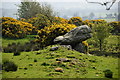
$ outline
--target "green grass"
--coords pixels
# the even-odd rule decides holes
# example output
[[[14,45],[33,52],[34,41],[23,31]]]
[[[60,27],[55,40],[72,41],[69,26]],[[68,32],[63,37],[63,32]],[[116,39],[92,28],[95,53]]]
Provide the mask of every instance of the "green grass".
[[[14,72],[10,71],[11,72],[7,72],[3,71],[3,78],[104,78],[104,74],[103,71],[107,69],[110,69],[113,73],[113,78],[118,78],[118,58],[107,57],[99,56],[88,55],[81,53],[78,52],[73,50],[69,50],[65,48],[61,47],[59,47],[59,49],[55,51],[50,51],[48,50],[52,47],[49,46],[44,49],[39,51],[27,52],[22,52],[21,55],[17,56],[13,56],[13,53],[2,53],[3,57],[3,61],[5,60],[9,60],[14,62],[14,63],[18,65],[18,70]],[[59,66],[56,61],[57,58],[66,58],[70,60],[75,64],[73,64],[70,62],[62,62]],[[58,67],[65,69],[63,73],[59,72],[55,72],[55,70],[54,69]],[[48,65],[43,65],[41,64],[45,63]],[[35,58],[37,61],[38,62],[34,62]],[[26,68],[27,68],[27,70],[23,69]],[[54,46],[56,46],[55,44]],[[69,54],[69,58],[68,56]],[[70,57],[71,56],[73,57]],[[33,66],[30,66],[31,65]]]
[[[26,35],[28,36],[22,39],[12,39],[6,38],[2,38],[2,46],[5,47],[9,44],[14,43],[12,42],[16,43],[20,43],[24,44],[25,42],[29,42],[30,40],[34,40],[36,38],[33,38],[37,36],[35,35]]]

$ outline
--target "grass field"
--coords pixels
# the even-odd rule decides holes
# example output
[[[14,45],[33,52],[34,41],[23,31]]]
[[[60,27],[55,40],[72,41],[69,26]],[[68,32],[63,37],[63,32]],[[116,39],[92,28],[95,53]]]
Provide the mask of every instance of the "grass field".
[[[3,74],[2,77],[5,78],[106,78],[104,77],[104,73],[103,71],[107,69],[111,70],[113,73],[113,78],[118,78],[118,58],[116,58],[109,56],[108,57],[100,56],[87,55],[73,50],[69,50],[63,47],[59,46],[59,48],[58,50],[54,51],[50,51],[50,48],[53,46],[49,46],[41,50],[37,51],[25,52],[21,52],[21,55],[15,57],[13,53],[2,53],[2,58],[4,63],[5,60],[13,61],[18,67],[17,71],[13,71],[7,72],[3,70]],[[14,43],[12,42],[19,43],[17,42],[24,44],[24,43],[34,39],[35,35],[30,35],[23,39],[12,40],[14,39],[7,39],[3,38],[2,41],[2,46],[6,46],[9,44]],[[108,38],[107,39],[109,45],[112,44],[118,44],[119,40],[118,41],[118,36],[113,35]],[[63,62],[59,64],[57,63],[59,62],[55,60],[59,58],[63,58],[71,60],[71,62]],[[59,68],[58,67],[63,69],[64,70],[63,74],[62,72],[57,72],[56,73],[55,68]],[[59,45],[52,45],[54,46],[58,46]],[[90,40],[89,38],[89,40],[88,43]],[[98,54],[100,53],[95,53]],[[89,46],[91,46],[90,44]]]
[[[81,53],[80,53],[76,51],[68,50],[65,48],[61,47],[56,51],[49,51],[50,47],[50,46],[45,49],[39,51],[27,52],[22,52],[21,55],[17,56],[13,56],[13,53],[3,53],[3,61],[5,60],[9,60],[14,62],[14,63],[18,65],[18,70],[14,72],[7,72],[3,71],[3,78],[104,78],[104,70],[109,69],[113,72],[113,78],[118,78],[118,58],[106,57],[101,56],[101,57],[96,56],[88,55]],[[65,58],[70,60],[73,62],[63,62],[60,64],[56,63],[58,62],[55,60],[59,58]],[[59,67],[61,68],[65,71],[63,73],[59,72],[56,72],[54,69]],[[36,63],[35,61],[36,59]]]
[[[25,42],[29,42],[31,40],[36,39],[33,37],[36,37],[36,35],[26,35],[28,36],[22,39],[12,39],[6,38],[2,38],[2,46],[5,47],[9,44],[14,43],[12,42],[16,43],[20,43],[24,44]]]

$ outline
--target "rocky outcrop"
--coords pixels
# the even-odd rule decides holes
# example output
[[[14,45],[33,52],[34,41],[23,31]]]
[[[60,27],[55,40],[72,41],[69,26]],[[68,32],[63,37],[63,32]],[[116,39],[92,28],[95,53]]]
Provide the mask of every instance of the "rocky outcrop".
[[[71,45],[73,49],[77,50],[77,51],[85,53],[83,52],[85,52],[84,45],[83,46],[82,41],[84,41],[92,37],[90,33],[91,33],[91,28],[86,25],[81,25],[83,26],[80,26],[71,30],[71,31],[62,36],[59,36],[54,39],[54,42],[57,43],[58,43],[62,45]]]

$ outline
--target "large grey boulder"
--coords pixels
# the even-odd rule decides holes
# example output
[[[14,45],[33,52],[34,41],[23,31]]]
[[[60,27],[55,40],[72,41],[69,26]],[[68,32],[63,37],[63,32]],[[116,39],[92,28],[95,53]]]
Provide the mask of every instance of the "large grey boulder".
[[[77,27],[73,29],[69,32],[62,36],[59,36],[54,39],[55,44],[56,43],[59,43],[63,45],[71,45],[73,49],[74,49],[80,52],[84,52],[85,51],[83,47],[85,46],[82,44],[82,41],[84,41],[92,37],[92,35],[90,33],[92,32],[90,27],[86,26],[88,25],[83,25],[78,27]]]

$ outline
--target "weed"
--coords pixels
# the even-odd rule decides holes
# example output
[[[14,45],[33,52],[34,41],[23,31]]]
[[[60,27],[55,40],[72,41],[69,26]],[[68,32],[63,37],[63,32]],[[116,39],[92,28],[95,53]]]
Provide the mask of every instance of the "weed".
[[[11,71],[17,71],[18,66],[13,62],[9,61],[7,61],[3,62],[3,66],[2,64],[3,70],[4,70],[8,72]]]

